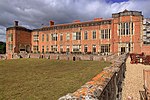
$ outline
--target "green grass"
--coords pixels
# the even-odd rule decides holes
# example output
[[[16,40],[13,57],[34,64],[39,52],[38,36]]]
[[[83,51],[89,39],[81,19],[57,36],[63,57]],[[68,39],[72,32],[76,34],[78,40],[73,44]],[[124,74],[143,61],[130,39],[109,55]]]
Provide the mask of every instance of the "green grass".
[[[110,65],[110,63],[102,61],[103,62],[95,61],[74,61],[76,62],[70,61],[61,61],[42,59],[18,59],[16,60],[10,60],[0,61],[0,100],[6,100],[4,99],[13,100],[11,99],[18,100],[56,100],[60,97],[68,93],[72,93],[73,92],[79,88],[88,81],[90,80],[96,75],[101,72],[101,70],[105,67]]]

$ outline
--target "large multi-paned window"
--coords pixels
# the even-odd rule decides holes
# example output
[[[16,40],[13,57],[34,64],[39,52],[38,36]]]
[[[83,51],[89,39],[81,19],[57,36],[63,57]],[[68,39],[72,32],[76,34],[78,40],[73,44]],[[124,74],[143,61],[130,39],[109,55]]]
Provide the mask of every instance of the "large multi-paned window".
[[[8,44],[8,50],[12,51],[13,49],[13,44]]]
[[[57,41],[58,35],[55,33],[50,35],[52,36],[51,37],[52,41]]]
[[[134,27],[133,22],[128,22],[124,23],[119,23],[118,26],[119,31],[119,35],[126,35],[133,34],[133,31]],[[131,32],[130,29],[130,25],[131,27]]]
[[[8,34],[8,40],[9,42],[13,41],[13,34]]]
[[[126,23],[121,23],[121,35],[125,35],[125,27]]]
[[[70,34],[68,32],[66,35],[66,40],[70,40]]]
[[[81,32],[76,32],[74,33],[73,34],[73,40],[81,40]]]
[[[33,42],[39,42],[39,36],[40,35],[37,34],[33,35]]]
[[[86,30],[84,33],[84,40],[87,40],[88,38],[88,32]]]
[[[87,53],[88,51],[88,46],[86,45],[84,45],[84,52]]]
[[[60,41],[63,41],[63,34],[61,32],[60,37]]]
[[[110,39],[110,29],[103,29],[105,30],[101,30],[101,39]]]
[[[42,41],[44,41],[44,34],[42,34]]]
[[[81,50],[81,45],[73,45],[73,52],[80,52]]]
[[[57,45],[52,45],[51,47],[51,51],[54,52],[58,51],[57,50]]]
[[[101,47],[101,53],[103,53],[108,52],[106,53],[110,52],[110,44],[102,44]]]
[[[93,31],[92,36],[93,39],[96,39],[96,31]]]

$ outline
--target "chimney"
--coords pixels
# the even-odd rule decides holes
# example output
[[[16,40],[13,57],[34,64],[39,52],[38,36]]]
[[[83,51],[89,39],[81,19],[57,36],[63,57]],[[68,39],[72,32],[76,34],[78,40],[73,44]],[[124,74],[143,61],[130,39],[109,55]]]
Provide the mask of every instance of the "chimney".
[[[94,21],[101,21],[103,19],[101,18],[94,18]]]
[[[14,21],[14,26],[18,26],[18,21]]]
[[[79,23],[81,21],[79,20],[74,20],[73,23]]]
[[[50,22],[50,26],[53,26],[54,25],[54,21],[51,20]]]

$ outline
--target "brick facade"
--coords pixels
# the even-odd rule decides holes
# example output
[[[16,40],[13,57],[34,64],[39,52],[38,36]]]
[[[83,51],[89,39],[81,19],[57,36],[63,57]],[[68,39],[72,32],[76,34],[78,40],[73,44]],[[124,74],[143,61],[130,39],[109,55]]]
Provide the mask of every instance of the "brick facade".
[[[112,13],[112,18],[108,19],[96,18],[94,20],[85,22],[81,22],[77,20],[71,23],[65,24],[59,24],[55,25],[53,21],[50,21],[50,26],[46,26],[41,28],[32,30],[19,26],[17,21],[15,21],[15,25],[12,27],[7,28],[6,37],[6,50],[7,54],[23,52],[23,51],[35,53],[37,52],[40,53],[53,53],[57,52],[66,53],[72,53],[76,52],[77,53],[100,54],[105,55],[113,53],[119,53],[119,54],[127,52],[133,53],[137,53],[146,52],[142,49],[143,43],[142,39],[143,29],[143,16],[141,12],[135,11],[129,11],[125,10],[125,11],[113,14]],[[150,45],[145,48],[150,50]]]

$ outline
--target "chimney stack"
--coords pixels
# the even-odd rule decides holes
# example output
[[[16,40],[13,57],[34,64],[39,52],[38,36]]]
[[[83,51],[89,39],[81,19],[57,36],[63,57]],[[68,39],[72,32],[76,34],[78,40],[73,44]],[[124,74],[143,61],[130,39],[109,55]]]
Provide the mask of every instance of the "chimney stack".
[[[50,22],[50,26],[53,26],[54,25],[54,21],[51,20]]]
[[[14,21],[14,26],[18,26],[18,21]]]
[[[80,23],[80,20],[74,20],[73,23]]]
[[[94,21],[101,21],[103,19],[101,18],[94,18]]]

